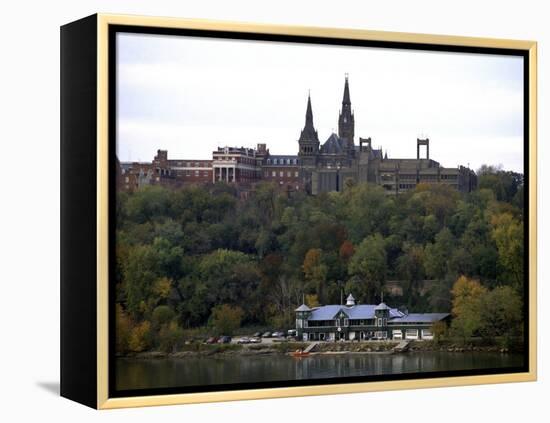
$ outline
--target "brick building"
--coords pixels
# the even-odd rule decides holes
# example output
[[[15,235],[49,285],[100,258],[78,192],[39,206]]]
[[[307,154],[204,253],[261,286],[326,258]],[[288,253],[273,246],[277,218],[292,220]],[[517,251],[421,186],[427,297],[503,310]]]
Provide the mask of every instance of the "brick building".
[[[373,148],[371,138],[359,138],[359,145],[355,145],[355,116],[352,108],[348,77],[346,74],[342,102],[338,117],[338,134],[332,133],[322,145],[314,125],[311,98],[308,94],[305,123],[298,140],[298,155],[271,155],[265,143],[258,143],[256,149],[243,147],[219,147],[213,151],[211,159],[169,159],[167,150],[159,150],[151,163],[120,163],[121,177],[120,189],[133,190],[141,186],[153,184],[169,186],[223,182],[236,185],[242,191],[250,190],[256,182],[270,181],[287,191],[305,191],[314,195],[324,192],[342,190],[348,180],[357,183],[367,182],[382,186],[388,194],[399,194],[413,189],[419,184],[442,184],[451,186],[461,192],[470,192],[477,187],[477,175],[468,167],[446,168],[429,157],[429,139],[417,139],[417,158],[390,158],[379,149]],[[421,158],[420,150],[424,146],[427,153]]]

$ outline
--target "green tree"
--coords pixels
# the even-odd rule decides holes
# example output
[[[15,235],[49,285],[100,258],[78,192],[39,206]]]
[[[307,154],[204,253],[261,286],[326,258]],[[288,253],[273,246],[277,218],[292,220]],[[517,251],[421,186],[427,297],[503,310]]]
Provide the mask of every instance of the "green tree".
[[[436,235],[434,243],[427,244],[425,250],[424,264],[427,276],[436,279],[443,279],[447,273],[448,269],[448,263],[455,248],[456,241],[451,232],[446,226]]]
[[[176,352],[178,348],[183,344],[184,331],[175,321],[171,321],[162,325],[159,334],[159,346],[161,350],[167,353]]]
[[[416,245],[406,244],[404,247],[404,252],[397,260],[397,273],[401,280],[407,281],[405,297],[409,299],[408,304],[410,308],[418,300],[418,296],[420,296],[420,282],[425,278],[424,259],[424,250],[421,245]]]
[[[153,310],[152,317],[152,321],[153,327],[157,329],[166,324],[172,321],[175,315],[173,310],[169,306],[165,305],[160,305]]]
[[[523,186],[523,175],[512,171],[505,171],[498,167],[482,165],[478,172],[478,185],[479,189],[489,189],[493,191],[498,201],[508,202],[508,203],[512,202],[519,189]]]
[[[241,323],[244,313],[241,307],[229,305],[230,304],[224,304],[213,307],[211,313],[210,322],[215,331],[219,335],[232,335],[236,329],[240,328]]]
[[[481,314],[482,322],[480,329],[481,336],[492,339],[495,337],[504,337],[504,343],[508,344],[510,337],[520,335],[523,323],[522,302],[520,297],[515,290],[508,286],[498,286],[484,296],[484,302]]]
[[[365,288],[364,291],[366,295],[365,301],[369,302],[373,300],[376,293],[379,293],[382,285],[386,281],[387,265],[387,259],[384,240],[380,234],[376,234],[366,238],[359,244],[353,257],[350,259],[348,269],[350,275],[355,276],[360,279]]]
[[[115,350],[118,354],[122,354],[126,353],[129,349],[129,342],[133,327],[133,323],[129,317],[124,311],[120,304],[116,304],[115,309],[116,340]]]
[[[198,266],[197,273],[197,277],[204,282],[207,288],[207,294],[202,300],[210,307],[219,304],[225,303],[238,305],[253,297],[259,284],[261,277],[258,267],[253,257],[238,251],[224,250],[216,250],[209,254],[202,257]],[[251,312],[252,304],[246,309],[247,313]]]

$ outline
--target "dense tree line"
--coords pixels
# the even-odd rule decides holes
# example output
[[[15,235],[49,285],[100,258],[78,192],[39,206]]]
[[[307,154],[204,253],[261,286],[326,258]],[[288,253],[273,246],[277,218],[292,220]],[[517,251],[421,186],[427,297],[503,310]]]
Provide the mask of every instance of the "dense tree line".
[[[282,328],[293,326],[295,308],[305,295],[309,305],[339,303],[342,292],[351,292],[360,303],[377,303],[386,281],[400,280],[405,294],[384,300],[394,306],[405,306],[411,311],[450,311],[453,307],[453,286],[461,276],[472,279],[488,292],[504,286],[523,300],[523,175],[484,165],[479,172],[479,189],[467,195],[443,185],[418,185],[414,191],[398,196],[388,196],[380,186],[346,182],[344,192],[311,196],[301,193],[288,194],[270,183],[260,183],[247,199],[240,199],[234,188],[223,183],[202,187],[187,187],[174,190],[155,186],[145,187],[133,193],[118,193],[116,233],[117,335],[119,351],[139,351],[154,347],[169,350],[176,348],[186,330],[207,326],[211,332],[230,332],[241,325],[261,325]],[[431,280],[426,293],[425,280]]]

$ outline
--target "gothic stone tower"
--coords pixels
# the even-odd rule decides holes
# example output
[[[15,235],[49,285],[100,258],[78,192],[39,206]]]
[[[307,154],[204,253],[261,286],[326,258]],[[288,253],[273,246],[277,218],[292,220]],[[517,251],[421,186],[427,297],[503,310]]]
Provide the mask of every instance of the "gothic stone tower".
[[[305,126],[301,132],[299,140],[299,155],[303,166],[308,167],[316,167],[317,158],[319,151],[319,145],[320,145],[317,132],[314,127],[312,109],[310,96],[308,94],[308,101],[307,105]]]
[[[340,110],[338,126],[338,136],[345,140],[348,151],[353,150],[354,146],[354,115],[351,106],[349,87],[348,80],[348,76],[346,73],[345,80],[344,92],[342,104],[342,109]]]

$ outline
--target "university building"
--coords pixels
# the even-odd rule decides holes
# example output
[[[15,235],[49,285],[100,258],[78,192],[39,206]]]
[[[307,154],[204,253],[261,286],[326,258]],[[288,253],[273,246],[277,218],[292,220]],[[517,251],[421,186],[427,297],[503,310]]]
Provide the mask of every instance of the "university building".
[[[271,155],[265,143],[259,143],[256,148],[236,147],[218,147],[212,154],[211,159],[169,159],[167,150],[159,150],[151,163],[120,163],[121,179],[130,181],[119,184],[120,189],[133,190],[142,185],[155,184],[179,186],[184,185],[224,182],[245,190],[253,190],[255,184],[261,181],[271,181],[287,191],[305,191],[314,195],[324,192],[343,190],[346,183],[356,183],[369,182],[383,187],[388,194],[399,194],[413,189],[419,184],[442,184],[450,186],[461,192],[469,192],[477,187],[477,178],[475,172],[467,167],[447,168],[431,158],[429,152],[430,142],[429,138],[416,140],[416,158],[389,158],[381,149],[373,148],[371,137],[360,138],[356,145],[355,126],[355,116],[351,104],[349,81],[346,74],[342,102],[338,117],[338,133],[332,133],[322,145],[314,124],[311,98],[308,94],[304,126],[297,141],[298,153],[294,155]]]
[[[312,308],[304,304],[296,309],[296,324],[297,336],[306,341],[324,341],[355,340],[359,341],[372,339],[403,340],[433,340],[433,325],[438,322],[446,322],[451,318],[449,313],[410,313],[390,307],[383,302],[377,305],[356,304],[354,297],[350,294],[347,299],[345,305],[328,305]]]

